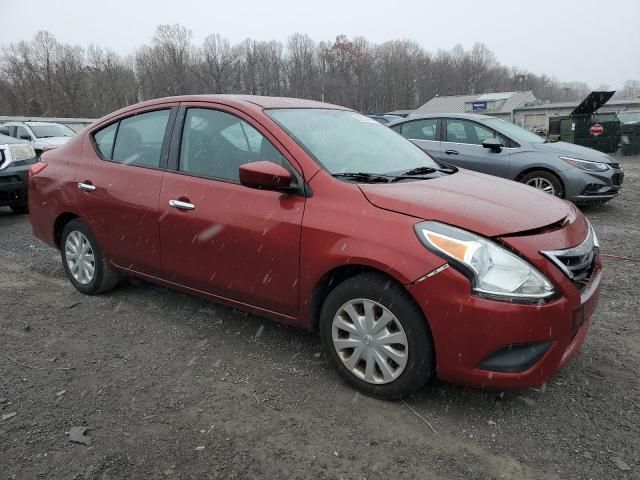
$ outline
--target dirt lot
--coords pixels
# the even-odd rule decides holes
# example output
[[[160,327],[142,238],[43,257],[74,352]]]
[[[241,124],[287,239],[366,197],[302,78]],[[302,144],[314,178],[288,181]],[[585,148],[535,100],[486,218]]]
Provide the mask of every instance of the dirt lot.
[[[500,392],[466,389],[437,382],[405,402],[385,402],[363,397],[344,385],[326,362],[317,336],[150,284],[132,281],[111,293],[90,298],[77,293],[65,279],[58,253],[32,237],[27,216],[15,216],[0,208],[0,479],[290,478],[374,479],[381,478],[462,479],[622,479],[640,478],[640,388],[639,263],[606,257],[606,284],[586,344],[578,356],[545,389]],[[640,158],[621,158],[626,170],[625,195],[604,206],[584,210],[595,225],[605,254],[638,258],[640,234]],[[87,426],[90,446],[69,442],[71,428]]]

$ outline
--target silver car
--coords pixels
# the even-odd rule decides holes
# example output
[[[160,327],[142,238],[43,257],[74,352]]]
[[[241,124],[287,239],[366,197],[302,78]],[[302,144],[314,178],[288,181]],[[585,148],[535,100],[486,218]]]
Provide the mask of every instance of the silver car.
[[[607,154],[588,148],[564,142],[550,142],[516,125],[494,117],[475,114],[434,114],[415,116],[394,122],[388,126],[413,142],[433,157],[446,163],[464,168],[521,182],[556,196],[567,199],[577,204],[604,203],[620,193],[624,175],[619,163]]]

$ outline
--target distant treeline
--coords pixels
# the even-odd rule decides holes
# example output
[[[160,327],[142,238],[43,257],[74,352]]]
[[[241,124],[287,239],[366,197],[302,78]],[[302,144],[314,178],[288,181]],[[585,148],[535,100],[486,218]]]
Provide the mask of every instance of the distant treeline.
[[[316,99],[347,106],[363,112],[380,112],[417,107],[436,95],[464,94],[497,91],[532,90],[537,98],[556,101],[581,99],[589,92],[588,86],[582,82],[561,83],[552,78],[501,65],[485,44],[477,43],[468,52],[459,45],[449,51],[429,52],[411,40],[395,40],[376,45],[360,37],[350,39],[342,35],[329,42],[315,42],[308,35],[295,33],[286,42],[245,40],[236,45],[217,34],[209,35],[200,46],[192,43],[192,31],[180,25],[159,25],[150,45],[142,45],[131,54],[123,57],[108,49],[93,45],[87,48],[59,43],[50,32],[39,31],[32,40],[3,46],[0,55],[0,114],[17,115],[98,117],[123,106],[151,98],[196,93],[240,93]]]

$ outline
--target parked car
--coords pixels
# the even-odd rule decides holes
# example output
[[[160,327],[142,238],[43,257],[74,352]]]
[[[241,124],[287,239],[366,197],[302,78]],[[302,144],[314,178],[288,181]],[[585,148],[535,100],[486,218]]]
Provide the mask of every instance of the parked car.
[[[368,114],[367,117],[368,117],[375,120],[384,125],[386,125],[393,122],[401,119],[402,117],[396,115],[384,114]]]
[[[27,209],[28,179],[28,174],[30,166],[36,163],[36,155],[34,150],[27,142],[0,134],[0,207],[9,206],[14,213],[26,213]]]
[[[46,122],[8,122],[0,125],[0,134],[6,135],[29,142],[39,156],[47,150],[56,148],[64,144],[72,138],[76,133],[72,129],[62,124]]]
[[[409,139],[433,157],[446,163],[520,182],[556,196],[567,199],[577,204],[605,203],[620,194],[623,181],[623,172],[620,164],[607,154],[588,148],[564,142],[551,142],[516,125],[494,117],[475,114],[435,114],[431,115],[412,116],[389,125],[394,130]]]
[[[589,222],[574,205],[520,184],[439,163],[402,137],[372,119],[342,107],[307,100],[246,96],[211,95],[164,98],[129,106],[99,120],[61,148],[47,152],[31,170],[29,205],[33,234],[61,251],[63,266],[71,283],[83,294],[97,294],[114,288],[123,275],[132,275],[320,333],[329,358],[348,382],[367,394],[397,399],[420,388],[435,374],[447,381],[484,387],[529,387],[543,384],[574,355],[583,342],[600,292],[602,265],[597,238]]]

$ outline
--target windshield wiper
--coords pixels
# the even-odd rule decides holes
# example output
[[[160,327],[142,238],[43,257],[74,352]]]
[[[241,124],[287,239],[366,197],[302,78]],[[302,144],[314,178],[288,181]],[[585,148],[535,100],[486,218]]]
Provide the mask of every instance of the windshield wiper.
[[[456,172],[458,169],[452,166],[448,166],[444,168],[440,168],[420,166],[403,172],[396,178],[407,178],[430,174],[433,173],[438,172],[450,174]]]
[[[425,167],[417,167],[403,172],[391,179],[390,182],[397,182],[410,179],[417,180],[424,180],[428,178],[434,178],[432,177],[426,177],[424,176],[438,172],[449,174],[455,173],[458,169],[455,167],[447,165],[445,168]]]
[[[337,178],[344,178],[346,179],[364,183],[388,183],[397,176],[389,175],[378,174],[363,172],[343,172],[339,173],[331,174]]]

